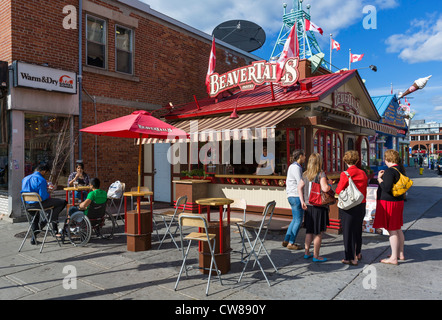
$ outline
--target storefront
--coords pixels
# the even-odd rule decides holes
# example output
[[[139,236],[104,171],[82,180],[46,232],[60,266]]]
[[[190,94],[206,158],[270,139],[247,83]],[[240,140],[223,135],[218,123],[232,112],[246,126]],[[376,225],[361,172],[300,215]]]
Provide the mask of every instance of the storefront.
[[[10,66],[9,77],[9,101],[6,119],[10,126],[9,131],[8,144],[2,144],[5,148],[0,149],[0,161],[6,164],[2,187],[4,194],[8,199],[6,209],[7,214],[14,213],[8,218],[12,221],[18,221],[24,218],[21,214],[20,190],[23,177],[32,173],[37,165],[47,162],[53,169],[51,177],[46,177],[56,184],[66,184],[67,178],[69,174],[75,136],[73,132],[73,116],[78,115],[77,73],[16,61]]]
[[[399,152],[404,165],[408,166],[409,141],[407,138],[408,127],[404,117],[398,113],[398,109],[400,108],[398,100],[396,95],[386,95],[382,96],[371,97],[375,106],[381,116],[381,123],[388,125],[397,130],[391,133],[381,132],[376,132],[376,154],[377,156],[375,161],[371,166],[374,171],[378,171],[385,168],[385,164],[383,160],[385,151],[389,149],[393,149]]]
[[[395,129],[379,123],[380,117],[357,71],[353,70],[331,74],[321,69],[322,75],[309,76],[309,61],[301,60],[298,67],[299,77],[297,83],[284,87],[268,82],[259,85],[247,86],[248,90],[232,92],[227,91],[215,97],[175,107],[164,117],[168,122],[190,133],[190,141],[177,143],[178,147],[172,149],[172,155],[180,160],[180,165],[173,164],[175,174],[180,171],[188,173],[200,168],[211,181],[207,186],[208,196],[219,197],[243,198],[247,201],[248,211],[260,212],[267,202],[275,199],[278,205],[274,213],[288,216],[292,215],[285,191],[285,180],[291,152],[300,148],[305,150],[307,157],[315,151],[323,155],[323,167],[330,179],[339,179],[340,172],[344,169],[343,156],[347,150],[358,150],[368,166],[370,157],[369,137],[374,136],[376,131],[394,134]],[[273,174],[260,175],[257,166],[263,162],[263,146],[267,147],[266,159],[274,159]],[[335,217],[333,228],[340,229],[340,217]],[[148,144],[159,141],[143,141]],[[248,76],[244,70],[244,80]],[[146,163],[150,161],[147,156]]]

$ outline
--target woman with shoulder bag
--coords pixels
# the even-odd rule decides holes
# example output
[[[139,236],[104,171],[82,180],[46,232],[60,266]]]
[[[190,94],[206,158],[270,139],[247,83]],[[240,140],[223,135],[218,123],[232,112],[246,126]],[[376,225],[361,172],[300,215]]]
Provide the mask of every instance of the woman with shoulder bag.
[[[302,179],[298,185],[298,192],[302,207],[305,211],[304,221],[306,230],[305,247],[305,259],[312,257],[314,262],[324,262],[328,260],[319,256],[320,247],[322,242],[322,235],[329,224],[329,210],[328,206],[315,206],[310,204],[309,201],[312,182],[319,183],[323,192],[328,192],[331,188],[327,181],[325,173],[322,169],[322,156],[317,153],[313,153],[309,158],[306,172],[303,175]],[[314,244],[313,254],[310,254],[310,248],[312,241]]]
[[[336,189],[336,193],[339,194],[349,186],[349,179],[346,173],[348,174],[356,187],[363,194],[363,199],[361,203],[349,209],[343,209],[339,208],[339,214],[341,218],[343,228],[344,258],[341,262],[345,264],[356,266],[362,258],[361,250],[362,244],[362,226],[366,208],[366,197],[368,181],[368,178],[365,172],[356,166],[359,160],[359,155],[357,151],[351,150],[346,152],[343,159],[348,167],[347,171],[342,172],[340,176],[340,180]]]
[[[397,265],[399,260],[405,260],[404,253],[404,235],[401,229],[403,222],[404,195],[396,197],[392,194],[393,185],[400,179],[400,172],[405,175],[404,169],[399,166],[400,160],[399,152],[390,149],[385,152],[384,157],[384,161],[388,168],[379,172],[378,177],[379,186],[377,194],[377,203],[375,219],[373,225],[374,228],[385,228],[389,233],[389,238],[391,249],[391,256],[387,259],[381,259],[381,263]]]

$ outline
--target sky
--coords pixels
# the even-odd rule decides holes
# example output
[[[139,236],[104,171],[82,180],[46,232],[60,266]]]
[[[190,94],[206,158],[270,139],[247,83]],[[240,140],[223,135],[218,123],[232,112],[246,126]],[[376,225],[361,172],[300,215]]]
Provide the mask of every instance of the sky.
[[[351,65],[352,69],[363,68],[373,65],[377,65],[377,72],[367,69],[359,70],[361,77],[366,80],[365,84],[371,96],[386,95],[390,94],[392,85],[394,93],[402,92],[412,85],[414,80],[432,75],[426,87],[411,94],[407,98],[412,110],[416,111],[415,120],[424,119],[428,122],[442,122],[442,1],[435,0],[304,0],[303,6],[310,4],[311,21],[324,30],[324,35],[315,34],[326,60],[330,61],[330,33],[341,46],[341,51],[333,50],[332,64],[339,68],[348,68],[349,48],[353,54],[364,54],[364,59]],[[150,5],[151,9],[155,10],[209,34],[222,22],[239,19],[251,21],[262,27],[266,34],[266,41],[263,47],[251,53],[265,60],[269,60],[282,25],[283,3],[287,3],[287,11],[293,9],[295,0],[194,0],[190,1],[174,0],[140,0]]]

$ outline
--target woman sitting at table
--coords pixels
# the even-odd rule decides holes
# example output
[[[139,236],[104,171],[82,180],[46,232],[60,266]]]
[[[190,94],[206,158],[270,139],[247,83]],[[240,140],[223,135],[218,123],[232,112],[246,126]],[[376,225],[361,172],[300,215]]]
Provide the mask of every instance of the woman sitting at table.
[[[84,164],[81,162],[77,161],[76,166],[76,171],[71,173],[68,178],[68,186],[71,187],[75,186],[77,184],[81,186],[88,186],[90,182],[88,174],[84,172]],[[88,193],[88,191],[75,191],[75,198],[81,199],[86,197]]]

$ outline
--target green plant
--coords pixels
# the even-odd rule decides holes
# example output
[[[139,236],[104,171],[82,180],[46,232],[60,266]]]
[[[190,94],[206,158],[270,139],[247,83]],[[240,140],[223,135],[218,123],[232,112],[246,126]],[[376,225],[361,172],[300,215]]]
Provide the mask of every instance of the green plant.
[[[185,170],[181,171],[181,175],[185,177],[191,178],[194,177],[203,177],[205,178],[210,176],[204,172],[204,169],[194,169],[189,171]]]

